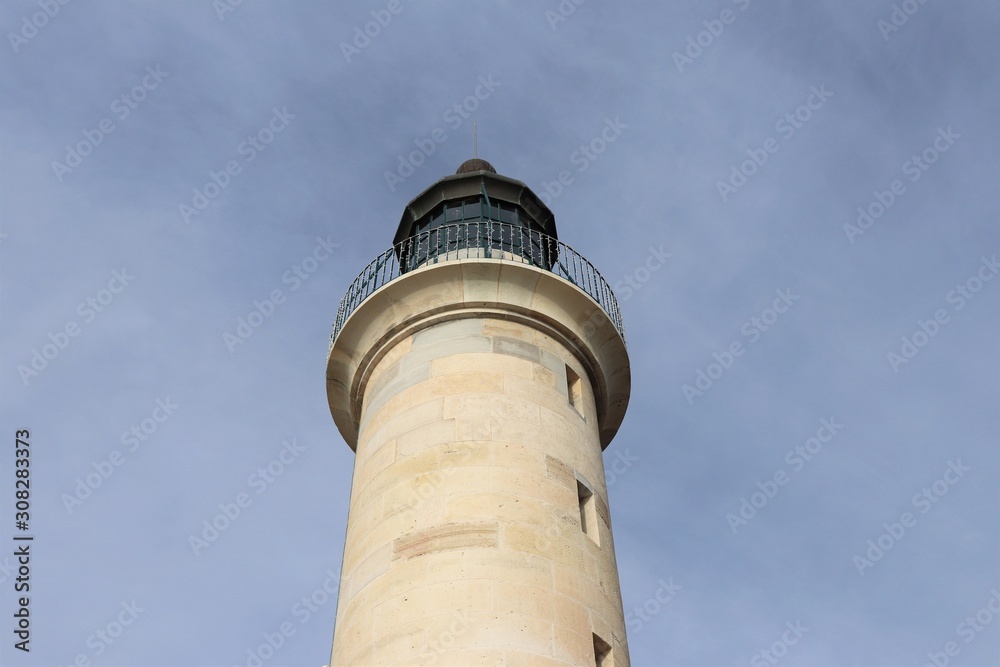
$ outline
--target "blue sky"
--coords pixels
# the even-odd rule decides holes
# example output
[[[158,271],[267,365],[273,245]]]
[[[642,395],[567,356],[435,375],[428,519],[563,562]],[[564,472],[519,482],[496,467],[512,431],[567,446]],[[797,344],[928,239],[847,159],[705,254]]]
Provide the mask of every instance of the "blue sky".
[[[570,2],[159,2],[4,2],[0,79],[0,326],[3,453],[0,510],[0,663],[15,665],[247,665],[269,635],[289,630],[267,665],[321,666],[328,660],[336,603],[328,593],[340,568],[353,460],[327,410],[324,381],[328,337],[341,295],[363,266],[388,246],[408,200],[472,155],[472,119],[479,123],[479,155],[547,197],[564,241],[592,261],[619,292],[633,368],[632,400],[622,429],[604,456],[633,664],[700,666],[998,664],[1000,658],[1000,548],[998,191],[1000,6],[990,2]],[[14,433],[31,432],[31,654],[13,649]],[[213,520],[226,529],[192,547]]]

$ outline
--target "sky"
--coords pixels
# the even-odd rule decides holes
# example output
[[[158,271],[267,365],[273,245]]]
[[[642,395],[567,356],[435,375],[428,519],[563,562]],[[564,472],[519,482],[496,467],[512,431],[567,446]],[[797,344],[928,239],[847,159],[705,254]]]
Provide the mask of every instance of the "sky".
[[[41,666],[324,665],[329,659],[353,461],[328,412],[324,378],[329,336],[340,298],[365,264],[389,247],[405,203],[472,156],[475,121],[479,156],[535,190],[555,213],[561,239],[590,260],[616,288],[632,366],[632,399],[623,425],[604,456],[632,663],[637,666],[994,665],[1000,663],[1000,308],[1000,159],[1000,4],[982,1],[854,0],[601,3],[596,0],[303,2],[11,0],[0,5],[0,425],[0,664]],[[17,649],[17,548],[30,543],[29,653]],[[29,451],[28,528],[16,529],[15,482],[19,449]]]

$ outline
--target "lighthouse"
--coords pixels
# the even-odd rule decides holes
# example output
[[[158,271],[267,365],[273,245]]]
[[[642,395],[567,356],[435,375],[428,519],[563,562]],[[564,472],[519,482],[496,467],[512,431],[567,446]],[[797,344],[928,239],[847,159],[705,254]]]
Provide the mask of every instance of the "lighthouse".
[[[404,209],[392,246],[369,263],[349,287],[337,310],[326,372],[328,402],[336,425],[355,457],[331,665],[566,665],[629,666],[629,657],[602,455],[623,421],[630,394],[630,369],[620,311],[608,283],[586,258],[558,239],[554,214],[523,182],[501,175],[485,160],[472,159],[416,196]]]

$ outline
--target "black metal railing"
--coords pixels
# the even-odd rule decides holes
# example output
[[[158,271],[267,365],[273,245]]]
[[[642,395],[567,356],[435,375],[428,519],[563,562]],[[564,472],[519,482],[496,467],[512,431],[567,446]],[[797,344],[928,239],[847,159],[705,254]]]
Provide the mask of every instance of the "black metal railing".
[[[624,341],[624,331],[617,301],[609,285],[591,263],[569,246],[536,230],[501,222],[483,220],[447,225],[424,231],[400,242],[382,253],[365,267],[348,289],[339,306],[331,338],[331,348],[345,321],[373,292],[410,271],[425,265],[454,260],[476,258],[503,259],[531,264],[566,279],[587,293],[606,312]]]

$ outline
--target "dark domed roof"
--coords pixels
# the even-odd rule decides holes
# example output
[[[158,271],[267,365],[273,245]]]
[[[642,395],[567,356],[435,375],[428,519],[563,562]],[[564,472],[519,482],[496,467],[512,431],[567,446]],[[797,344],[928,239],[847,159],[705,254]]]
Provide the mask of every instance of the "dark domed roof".
[[[494,167],[488,162],[479,158],[475,158],[466,161],[461,164],[455,174],[460,174],[474,172],[483,170],[492,173],[497,173]]]

